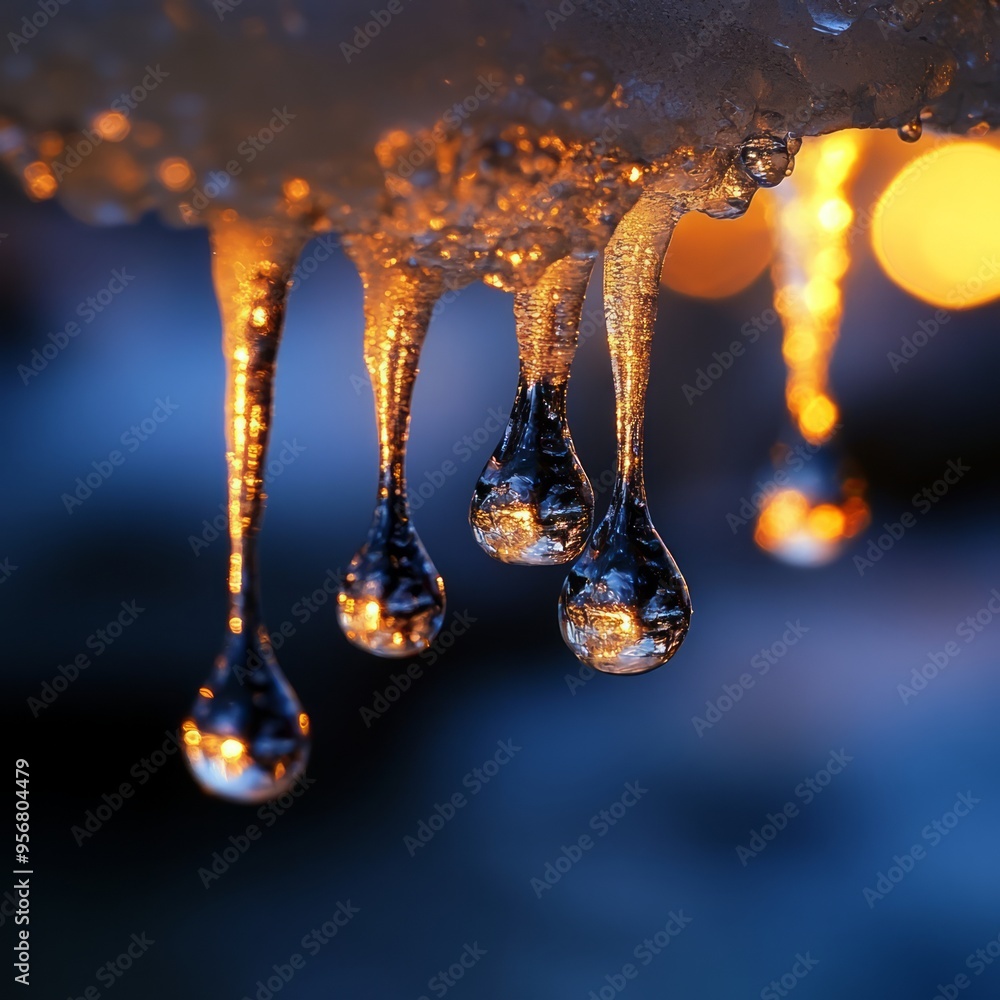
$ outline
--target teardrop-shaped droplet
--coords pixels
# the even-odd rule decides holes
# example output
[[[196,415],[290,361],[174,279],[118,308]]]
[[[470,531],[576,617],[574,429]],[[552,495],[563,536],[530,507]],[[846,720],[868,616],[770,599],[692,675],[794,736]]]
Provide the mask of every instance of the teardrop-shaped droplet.
[[[441,283],[440,276],[400,265],[385,268],[372,262],[374,248],[359,239],[348,246],[365,284],[365,360],[374,392],[380,458],[378,498],[368,538],[351,561],[338,596],[338,621],[348,640],[369,652],[386,657],[412,656],[429,646],[441,628],[445,611],[444,584],[412,525],[406,489],[405,464],[412,393],[418,369],[420,352]]]
[[[231,636],[227,651],[218,658],[214,670],[200,690],[188,719],[181,725],[187,762],[195,778],[206,791],[234,801],[257,802],[280,795],[304,772],[309,753],[309,720],[275,660],[266,631],[260,626]]]
[[[294,233],[276,231],[237,220],[213,227],[213,275],[223,322],[223,346],[227,364],[226,422],[230,540],[228,642],[182,727],[187,763],[203,790],[239,802],[258,802],[278,795],[303,773],[309,754],[309,720],[274,658],[269,637],[261,618],[256,548],[265,502],[264,484],[276,359],[284,318],[286,295],[302,238]]]
[[[740,157],[747,174],[762,187],[773,187],[780,183],[783,178],[790,175],[794,167],[794,157],[791,153],[785,140],[777,136],[762,135],[749,138],[741,146]]]
[[[581,661],[592,667],[610,673],[641,673],[661,665],[674,655],[688,632],[692,607],[686,583],[676,564],[651,523],[644,499],[631,490],[616,496],[582,557],[574,564],[564,584],[560,600],[560,619],[563,638]]]
[[[469,519],[477,542],[490,555],[509,564],[546,565],[566,562],[581,554],[591,530],[594,501],[591,485],[575,452],[565,409],[570,366],[578,341],[579,318],[593,261],[565,258],[550,266],[537,286],[515,296],[515,312],[520,360],[520,372],[516,397],[503,438],[484,468],[472,498]]]
[[[852,463],[842,457],[834,442],[815,444],[806,440],[796,431],[791,431],[771,449],[772,468],[759,477],[756,492],[762,495],[754,532],[754,540],[759,547],[784,562],[798,566],[820,566],[836,560],[849,540],[863,530],[870,520],[870,511],[865,499],[866,483]]]
[[[675,206],[661,194],[648,190],[621,221],[606,252],[604,281],[605,310],[615,386],[618,445],[618,467],[612,502],[583,555],[571,569],[560,595],[560,625],[565,641],[583,663],[609,673],[640,673],[661,665],[674,655],[688,632],[692,608],[686,583],[648,517],[643,480],[643,424],[650,351],[662,263],[677,216]]]
[[[380,656],[393,657],[411,656],[428,647],[441,628],[445,611],[444,584],[405,512],[393,509],[393,505],[380,501],[376,507],[375,518],[367,540],[351,561],[338,596],[338,621],[347,638],[362,649]]]
[[[897,134],[901,140],[910,143],[915,143],[921,138],[923,129],[921,119],[918,117],[910,121],[902,124],[897,129]]]

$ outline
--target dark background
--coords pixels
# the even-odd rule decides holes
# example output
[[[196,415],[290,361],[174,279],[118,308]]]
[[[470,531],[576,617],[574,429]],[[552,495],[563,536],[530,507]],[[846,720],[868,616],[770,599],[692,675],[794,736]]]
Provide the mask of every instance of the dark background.
[[[303,624],[291,609],[349,559],[367,530],[376,474],[374,422],[361,357],[361,284],[339,251],[292,293],[279,371],[272,458],[287,440],[304,449],[273,483],[262,544],[267,622],[297,627],[278,657],[313,719],[312,786],[207,889],[198,874],[253,822],[257,811],[204,797],[174,752],[141,786],[135,776],[181,720],[224,638],[226,542],[222,536],[195,556],[189,540],[224,502],[223,368],[205,232],[168,230],[150,218],[129,229],[87,229],[50,204],[30,205],[4,181],[0,250],[0,422],[5,440],[0,557],[18,568],[0,586],[4,627],[5,721],[13,756],[31,760],[33,985],[36,996],[138,998],[249,997],[297,952],[307,959],[280,997],[439,997],[428,981],[475,943],[487,953],[448,994],[482,1000],[568,1000],[600,991],[677,910],[692,922],[624,988],[626,998],[756,998],[807,953],[818,963],[795,987],[796,998],[927,997],[964,971],[970,999],[1000,994],[1000,962],[972,975],[965,958],[1000,935],[997,621],[906,706],[896,689],[1000,588],[996,393],[998,305],[958,315],[897,374],[885,355],[935,311],[891,286],[864,250],[854,259],[833,385],[845,418],[841,437],[870,480],[875,522],[836,564],[808,571],[775,563],[725,520],[752,491],[783,419],[780,329],[773,327],[693,406],[680,388],[771,304],[766,276],[740,296],[710,304],[663,293],[648,412],[648,490],[654,521],[688,579],[696,611],[691,633],[674,662],[641,678],[598,677],[571,691],[578,666],[557,632],[556,599],[564,571],[504,567],[479,552],[466,523],[467,500],[496,435],[415,513],[420,532],[448,587],[449,613],[474,617],[474,625],[370,727],[359,714],[406,664],[367,657],[341,637],[329,604]],[[474,286],[434,318],[416,392],[409,479],[416,485],[512,398],[517,365],[509,296]],[[592,480],[613,465],[613,406],[606,346],[597,335],[580,346],[570,398],[575,439]],[[863,577],[851,559],[955,458],[972,470]],[[72,515],[60,500],[160,398],[180,408]],[[499,739],[523,748],[413,859],[402,842],[494,752]],[[16,371],[120,267],[136,278],[27,386]],[[27,703],[130,600],[146,610],[36,719]],[[793,621],[809,631],[714,727],[699,735],[692,723]],[[585,832],[596,844],[539,900],[529,883]],[[745,867],[735,850],[790,800],[800,813]],[[862,892],[916,843],[927,855],[872,909]],[[135,794],[79,846],[71,830],[127,780]],[[933,848],[920,833],[968,791],[982,802]],[[627,781],[649,790],[603,838],[588,823],[620,796]],[[361,912],[314,956],[301,943],[348,900]],[[840,750],[853,759],[808,806],[794,791]],[[155,944],[110,986],[97,972],[144,932]]]

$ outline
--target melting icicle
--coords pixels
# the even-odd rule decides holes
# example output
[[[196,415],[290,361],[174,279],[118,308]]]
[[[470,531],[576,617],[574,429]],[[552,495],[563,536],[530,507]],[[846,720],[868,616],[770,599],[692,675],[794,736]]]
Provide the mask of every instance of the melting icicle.
[[[610,506],[582,556],[571,569],[560,595],[560,625],[565,641],[584,664],[611,673],[639,673],[663,664],[678,650],[690,625],[691,605],[686,582],[652,524],[647,510],[643,476],[643,422],[650,353],[662,263],[677,216],[673,204],[662,194],[647,191],[619,224],[606,252],[604,281],[605,309],[615,387],[618,460],[616,480]]]
[[[338,597],[338,620],[349,641],[369,652],[388,657],[410,656],[428,647],[441,627],[445,609],[444,585],[411,522],[405,479],[405,455],[409,429],[411,397],[418,369],[420,351],[441,285],[439,278],[399,265],[389,268],[359,264],[365,287],[365,360],[374,392],[380,461],[378,498],[367,540],[352,559]],[[352,252],[357,258],[364,251],[355,243]]]
[[[219,224],[213,231],[213,274],[223,322],[223,346],[227,364],[226,425],[231,552],[229,570],[230,603],[227,644],[198,695],[188,719],[182,725],[187,760],[194,777],[206,791],[237,801],[256,802],[279,795],[304,771],[309,751],[309,719],[277,664],[261,614],[257,562],[257,538],[264,510],[264,473],[272,407],[273,378],[284,316],[286,293],[301,241],[296,237],[237,222]]]
[[[594,260],[568,257],[550,265],[536,287],[516,294],[514,307],[520,360],[520,371],[516,397],[504,435],[480,476],[471,504],[469,519],[478,544],[489,554],[504,562],[525,565],[559,564],[576,558],[585,546],[591,528],[594,504],[593,490],[575,452],[567,420],[566,399],[570,369],[577,344],[580,314]]]
[[[775,306],[783,321],[783,356],[787,366],[786,405],[794,423],[792,431],[772,449],[773,473],[765,477],[781,484],[761,503],[754,535],[756,544],[776,557],[794,565],[821,565],[837,558],[847,540],[865,528],[869,516],[863,479],[857,473],[842,470],[831,443],[839,425],[839,410],[829,391],[829,365],[839,335],[842,312],[841,282],[850,262],[849,229],[854,216],[849,197],[849,184],[859,159],[862,136],[846,132],[817,139],[806,162],[772,206],[771,219],[777,251],[772,267]]]

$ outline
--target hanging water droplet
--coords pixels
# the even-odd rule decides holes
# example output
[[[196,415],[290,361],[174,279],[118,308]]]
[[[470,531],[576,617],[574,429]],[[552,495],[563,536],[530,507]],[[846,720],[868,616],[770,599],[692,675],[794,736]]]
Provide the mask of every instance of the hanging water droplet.
[[[445,611],[444,585],[405,511],[395,504],[380,498],[367,540],[351,561],[338,597],[338,621],[347,638],[362,649],[380,656],[393,657],[411,656],[428,647],[441,628]]]
[[[762,476],[758,484],[764,497],[759,506],[754,535],[756,544],[776,558],[796,566],[819,566],[831,562],[839,556],[849,539],[856,536],[869,522],[869,509],[864,497],[866,485],[851,463],[842,459],[836,446],[831,443],[820,445],[807,442],[796,429],[790,431],[771,449],[772,470]]]
[[[923,129],[921,118],[917,117],[910,121],[902,124],[897,129],[897,134],[901,140],[910,143],[915,143],[921,138]]]
[[[412,393],[419,365],[419,356],[433,306],[441,288],[440,277],[397,265],[387,269],[369,264],[368,245],[358,240],[349,246],[365,283],[365,361],[373,386],[380,453],[379,490],[373,521],[367,539],[351,561],[338,596],[338,621],[348,640],[369,652],[386,657],[410,656],[428,647],[443,624],[445,608],[444,584],[411,523],[405,478],[405,458]]]
[[[218,658],[214,670],[201,689],[188,718],[181,726],[187,762],[195,778],[205,790],[234,801],[257,802],[278,796],[304,772],[309,752],[309,720],[275,660],[265,628],[258,626],[231,636],[227,651]]]
[[[569,573],[560,596],[560,624],[565,641],[584,664],[609,673],[640,673],[661,665],[674,655],[686,635],[690,623],[691,605],[687,586],[673,558],[651,524],[644,497],[636,489],[618,489],[608,512],[599,524],[588,547]]]
[[[740,157],[747,174],[762,187],[773,187],[780,183],[783,178],[791,174],[794,166],[794,157],[791,153],[786,142],[780,137],[768,135],[761,135],[746,139],[740,149]]]
[[[640,673],[662,664],[675,654],[688,630],[692,610],[687,586],[673,559],[653,527],[647,511],[643,479],[643,419],[651,343],[662,263],[676,219],[674,206],[660,194],[647,191],[619,224],[605,256],[605,308],[616,393],[618,466],[612,502],[583,555],[571,569],[560,595],[560,625],[565,641],[583,663],[609,673]]]
[[[591,529],[594,502],[593,491],[573,446],[566,413],[566,397],[570,367],[577,344],[580,314],[593,261],[566,258],[551,265],[535,288],[515,295],[515,314],[521,367],[516,397],[504,436],[484,468],[473,495],[469,516],[475,539],[487,553],[504,562],[525,565],[559,564],[577,557],[584,548]]]
[[[226,421],[230,541],[228,643],[198,695],[188,719],[182,725],[186,758],[193,775],[205,791],[236,801],[258,802],[278,795],[303,773],[309,754],[309,720],[275,660],[267,631],[261,620],[256,546],[265,504],[264,484],[276,358],[284,318],[285,300],[301,240],[293,234],[270,231],[236,220],[213,227],[213,276],[223,322],[223,345],[227,363]]]

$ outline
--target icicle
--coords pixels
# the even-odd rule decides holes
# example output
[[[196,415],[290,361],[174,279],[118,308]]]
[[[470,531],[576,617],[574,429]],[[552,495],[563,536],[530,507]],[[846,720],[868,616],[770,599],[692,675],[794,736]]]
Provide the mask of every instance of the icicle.
[[[691,605],[686,583],[652,524],[647,510],[643,478],[643,420],[650,354],[662,264],[677,215],[674,204],[662,194],[647,191],[621,221],[606,251],[604,282],[605,310],[615,387],[618,460],[616,480],[610,506],[583,555],[571,569],[560,596],[560,620],[563,637],[582,662],[609,673],[639,673],[663,664],[676,652],[690,627]]]
[[[577,344],[580,317],[593,260],[567,257],[549,266],[537,286],[516,294],[514,308],[520,360],[520,371],[516,397],[504,435],[480,476],[471,504],[470,523],[478,543],[489,554],[507,563],[542,565],[566,562],[579,556],[590,533],[594,507],[593,490],[576,455],[567,421],[566,402],[570,369]]]
[[[400,265],[387,268],[360,263],[365,289],[365,361],[373,387],[379,445],[379,478],[377,503],[368,537],[351,562],[338,598],[338,621],[349,640],[367,651],[386,657],[410,656],[428,647],[441,627],[445,609],[444,585],[412,524],[406,490],[405,463],[412,392],[418,369],[420,352],[434,304],[441,290],[441,277]],[[364,249],[356,244],[351,251],[357,260],[364,257]]]
[[[227,364],[226,420],[230,540],[228,640],[182,728],[188,764],[204,790],[238,801],[253,802],[277,796],[304,771],[309,751],[309,719],[277,664],[261,614],[256,544],[265,507],[264,474],[271,417],[274,373],[291,273],[303,241],[296,235],[238,221],[218,224],[212,231],[214,280],[223,322],[223,347]]]

